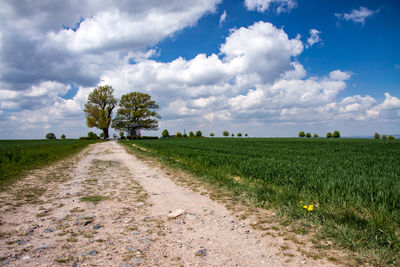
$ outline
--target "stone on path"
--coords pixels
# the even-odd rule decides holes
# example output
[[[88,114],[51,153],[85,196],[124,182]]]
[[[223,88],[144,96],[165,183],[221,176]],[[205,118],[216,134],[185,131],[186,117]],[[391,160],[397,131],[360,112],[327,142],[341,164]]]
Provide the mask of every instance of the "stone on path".
[[[173,219],[185,214],[186,213],[183,209],[180,209],[173,211],[168,214],[168,218]]]

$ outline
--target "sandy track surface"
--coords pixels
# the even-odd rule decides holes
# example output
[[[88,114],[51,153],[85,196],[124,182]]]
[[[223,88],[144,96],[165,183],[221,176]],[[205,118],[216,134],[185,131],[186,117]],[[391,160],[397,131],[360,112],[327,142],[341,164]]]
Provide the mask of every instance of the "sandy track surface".
[[[42,169],[34,171],[7,191],[0,194],[0,266],[200,266],[303,266],[334,265],[329,262],[306,257],[297,251],[298,245],[282,237],[263,236],[261,231],[252,229],[247,220],[238,220],[236,216],[224,206],[212,200],[207,196],[176,184],[168,177],[172,174],[145,162],[126,152],[124,148],[115,142],[105,142],[92,145],[77,156]],[[173,218],[172,213],[180,210],[182,214]]]

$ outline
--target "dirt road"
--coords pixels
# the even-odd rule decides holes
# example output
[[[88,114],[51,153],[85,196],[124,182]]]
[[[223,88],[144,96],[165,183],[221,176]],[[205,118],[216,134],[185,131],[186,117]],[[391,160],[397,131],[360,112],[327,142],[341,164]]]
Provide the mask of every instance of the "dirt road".
[[[206,194],[194,191],[176,184],[170,179],[173,174],[140,160],[128,153],[116,142],[111,141],[92,145],[78,155],[43,169],[34,171],[7,191],[0,194],[1,223],[0,228],[0,266],[178,266],[301,266],[334,265],[326,260],[316,260],[305,256],[299,252],[298,244],[279,236],[272,237],[250,227],[248,220],[240,220],[224,206],[211,200]]]

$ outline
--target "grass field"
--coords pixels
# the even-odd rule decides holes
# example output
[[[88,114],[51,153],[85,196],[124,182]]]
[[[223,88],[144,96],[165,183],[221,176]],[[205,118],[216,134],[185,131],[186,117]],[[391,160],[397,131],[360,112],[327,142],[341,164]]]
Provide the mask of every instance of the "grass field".
[[[77,152],[81,150],[94,141],[88,141],[74,140],[0,140],[0,191],[15,181],[26,171],[48,164]]]
[[[147,149],[138,151],[159,157],[172,166],[181,168],[194,174],[201,179],[228,190],[237,196],[243,196],[260,206],[275,210],[294,221],[306,220],[320,226],[318,235],[322,238],[333,240],[342,247],[359,252],[360,259],[375,264],[400,264],[400,142],[396,140],[328,139],[251,139],[229,138],[182,138],[157,140],[122,142],[133,150],[138,150],[131,143]]]

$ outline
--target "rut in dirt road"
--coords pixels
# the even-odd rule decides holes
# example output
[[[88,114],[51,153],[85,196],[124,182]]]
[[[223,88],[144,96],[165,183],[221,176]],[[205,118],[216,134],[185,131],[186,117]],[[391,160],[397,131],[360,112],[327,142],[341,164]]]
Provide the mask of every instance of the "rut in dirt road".
[[[211,200],[206,196],[177,185],[168,178],[168,173],[136,158],[114,141],[93,144],[83,152],[71,159],[65,160],[47,168],[32,172],[28,177],[15,184],[9,191],[0,193],[1,213],[0,238],[1,266],[88,266],[92,265],[107,266],[180,266],[270,266],[333,265],[324,261],[307,258],[299,253],[295,244],[280,238],[262,237],[261,233],[251,228],[248,221],[240,221],[223,206]],[[180,210],[180,215],[169,219],[170,212]]]

